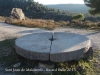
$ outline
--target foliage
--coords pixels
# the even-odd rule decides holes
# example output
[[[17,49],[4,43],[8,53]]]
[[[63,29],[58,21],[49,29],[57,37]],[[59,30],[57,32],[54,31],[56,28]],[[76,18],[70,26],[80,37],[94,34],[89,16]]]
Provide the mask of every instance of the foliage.
[[[94,14],[100,14],[100,0],[84,0],[85,4],[92,9],[89,10],[90,14],[96,15]]]
[[[81,14],[74,15],[73,18],[73,19],[78,20],[84,20],[84,18],[85,18],[83,14],[79,13]]]

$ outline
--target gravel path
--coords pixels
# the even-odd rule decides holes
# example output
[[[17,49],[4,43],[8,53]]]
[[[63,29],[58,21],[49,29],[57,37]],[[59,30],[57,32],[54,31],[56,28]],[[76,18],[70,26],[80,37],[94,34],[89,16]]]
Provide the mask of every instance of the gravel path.
[[[5,22],[0,22],[0,41],[1,41],[8,38],[13,37],[20,37],[20,36],[34,33],[41,32],[50,31],[48,30],[37,28],[28,28],[26,27],[16,26],[4,23]],[[57,32],[55,31],[62,32],[60,31],[64,32],[62,31],[73,33],[75,33],[79,34],[84,35],[90,39],[92,43],[92,47],[95,49],[100,49],[100,38],[99,40],[100,35],[100,31],[89,30],[81,29],[66,28],[62,28],[58,29],[52,30],[53,31]]]

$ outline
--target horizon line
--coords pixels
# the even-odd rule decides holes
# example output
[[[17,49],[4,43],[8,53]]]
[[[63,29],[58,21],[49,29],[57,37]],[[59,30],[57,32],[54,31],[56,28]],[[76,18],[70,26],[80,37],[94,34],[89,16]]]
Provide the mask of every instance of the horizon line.
[[[61,4],[85,4],[83,3],[58,3]],[[57,4],[42,4],[45,5],[59,5]]]

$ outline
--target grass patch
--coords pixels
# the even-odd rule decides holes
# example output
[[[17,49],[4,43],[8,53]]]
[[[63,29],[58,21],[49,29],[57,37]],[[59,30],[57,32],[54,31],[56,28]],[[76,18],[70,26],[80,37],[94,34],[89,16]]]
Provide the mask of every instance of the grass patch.
[[[89,60],[83,59],[85,60],[74,61],[59,63],[55,63],[56,67],[54,68],[59,68],[59,70],[59,71],[55,71],[51,74],[48,75],[99,75],[100,73],[100,64],[99,66],[100,60],[100,50],[94,50],[94,56],[93,60]],[[6,73],[5,68],[14,68],[11,66],[19,62],[19,59],[22,59],[20,58],[22,57],[18,58],[18,56],[15,51],[14,48],[14,43],[16,42],[14,42],[16,38],[11,38],[13,39],[8,39],[0,42],[0,65],[2,65],[3,70],[1,71],[5,74],[12,74],[12,71],[7,72]],[[19,69],[32,68],[36,66],[38,62],[38,61],[29,60],[27,59],[24,59],[24,61],[21,61],[24,63],[21,63],[21,66],[17,68]],[[33,74],[32,70],[31,72],[22,71],[24,72],[13,72],[13,74],[16,73],[14,74],[23,75],[33,75]],[[63,69],[67,70],[65,72]],[[43,75],[45,74],[41,74],[39,75]],[[27,64],[28,62],[30,64]],[[25,63],[26,61],[27,63]],[[62,69],[61,71],[60,69]]]

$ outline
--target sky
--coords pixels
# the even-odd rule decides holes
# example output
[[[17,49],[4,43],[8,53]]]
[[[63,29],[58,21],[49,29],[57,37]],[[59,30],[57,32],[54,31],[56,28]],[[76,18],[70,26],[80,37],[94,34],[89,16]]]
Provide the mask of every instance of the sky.
[[[47,5],[45,4],[84,4],[84,0],[34,0],[35,2],[39,2],[39,3]]]

